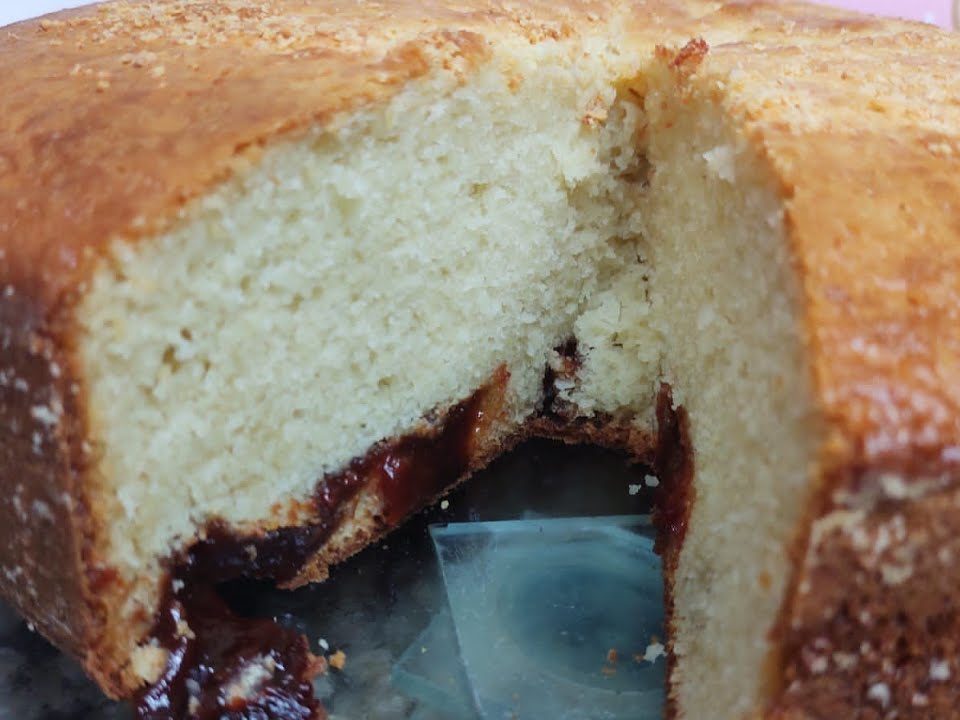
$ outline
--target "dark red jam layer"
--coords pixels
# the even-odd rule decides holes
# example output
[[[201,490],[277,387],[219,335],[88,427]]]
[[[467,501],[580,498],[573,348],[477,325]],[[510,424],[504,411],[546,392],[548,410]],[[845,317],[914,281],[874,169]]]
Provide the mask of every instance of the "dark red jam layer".
[[[137,720],[171,720],[175,718],[196,718],[200,720],[258,720],[262,719],[311,720],[325,716],[313,694],[311,679],[323,668],[323,661],[313,656],[304,637],[269,620],[246,618],[234,614],[211,585],[192,584],[173,594],[166,604],[154,630],[154,636],[170,653],[165,672],[159,680],[140,695],[136,706]]]
[[[658,393],[656,411],[658,429],[654,458],[654,470],[660,481],[654,503],[653,521],[657,531],[655,550],[661,555],[664,578],[664,625],[669,636],[674,622],[673,581],[686,532],[694,499],[694,458],[687,413],[683,407],[674,408],[671,387],[663,383]],[[677,717],[679,713],[672,695],[668,693],[664,710],[664,717]],[[676,656],[671,647],[667,654],[667,677],[672,676]]]
[[[376,477],[383,506],[383,518],[388,527],[392,527],[442,492],[471,469],[473,439],[489,422],[488,414],[497,408],[509,376],[502,368],[494,378],[493,382],[450,411],[445,419],[442,431],[432,436],[409,436],[380,450],[375,450],[362,461],[359,475]]]
[[[674,408],[670,385],[662,384],[658,393],[656,411],[658,429],[654,459],[654,469],[660,482],[654,505],[653,520],[657,529],[657,552],[662,555],[666,571],[669,576],[675,567],[678,552],[683,543],[694,498],[693,474],[694,468],[692,445],[689,436],[687,413],[683,407]]]
[[[564,402],[560,399],[557,384],[557,380],[567,380],[575,378],[582,363],[582,358],[579,353],[576,338],[570,338],[563,344],[553,349],[560,357],[559,367],[555,368],[548,364],[545,371],[542,383],[543,398],[540,412],[543,416],[561,419],[571,417],[572,408],[566,407]]]
[[[439,425],[425,433],[382,444],[338,474],[326,477],[318,486],[311,508],[313,523],[278,529],[253,538],[234,535],[221,523],[213,523],[173,571],[163,607],[152,634],[170,654],[162,678],[142,691],[136,702],[137,720],[306,720],[325,716],[314,696],[310,680],[321,670],[324,662],[311,654],[306,638],[269,620],[243,617],[233,612],[218,594],[217,585],[238,578],[270,579],[284,584],[296,577],[306,561],[323,545],[338,524],[342,510],[364,484],[374,483],[383,505],[383,523],[391,528],[470,470],[474,438],[488,421],[488,416],[509,376],[501,369],[490,384],[450,410]],[[246,689],[238,681],[248,679]]]

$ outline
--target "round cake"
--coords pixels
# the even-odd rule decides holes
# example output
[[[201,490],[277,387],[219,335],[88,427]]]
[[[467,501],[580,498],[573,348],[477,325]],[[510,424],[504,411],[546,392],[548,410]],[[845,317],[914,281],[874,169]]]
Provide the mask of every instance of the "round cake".
[[[233,616],[217,595],[216,583],[240,577],[267,579],[289,588],[313,581],[526,437],[547,436],[619,448],[654,467],[660,481],[656,515],[665,567],[669,664],[667,715],[675,719],[946,718],[960,706],[960,568],[960,38],[933,27],[793,3],[680,0],[216,0],[108,2],[9,26],[0,38],[0,591],[41,633],[78,660],[108,695],[137,699],[139,718],[321,717],[307,681],[323,667],[296,632]]]

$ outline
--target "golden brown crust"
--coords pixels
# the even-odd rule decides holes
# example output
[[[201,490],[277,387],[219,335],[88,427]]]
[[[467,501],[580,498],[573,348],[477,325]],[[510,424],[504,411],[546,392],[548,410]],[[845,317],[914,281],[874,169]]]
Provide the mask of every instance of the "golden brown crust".
[[[960,340],[954,319],[960,296],[960,207],[957,203],[960,171],[960,38],[923,25],[854,18],[827,21],[802,5],[762,7],[750,17],[769,26],[748,40],[713,46],[702,73],[724,77],[723,102],[768,159],[787,199],[786,223],[806,301],[805,316],[818,397],[833,432],[825,459],[827,473],[837,467],[880,467],[920,476],[955,465],[942,451],[960,442],[960,397],[957,387]],[[719,13],[725,19],[744,11],[736,6]]]
[[[78,397],[69,362],[61,350],[45,333],[32,298],[11,294],[0,305],[0,323],[4,363],[0,369],[0,422],[4,435],[0,450],[0,476],[3,480],[3,492],[0,498],[0,592],[16,601],[19,611],[59,645],[80,658],[89,650],[89,638],[95,633],[91,625],[98,622],[84,598],[89,585],[99,580],[86,570],[84,551],[86,500],[80,481],[85,461],[77,455],[82,430],[76,421]]]
[[[945,593],[925,598],[920,608],[912,597],[942,585],[933,576],[955,577],[953,565],[935,571],[930,562],[918,562],[911,579],[898,590],[886,586],[869,563],[870,552],[841,533],[817,534],[818,523],[852,508],[864,513],[862,532],[876,532],[892,517],[906,518],[901,541],[922,555],[959,528],[944,492],[957,486],[960,436],[957,372],[960,350],[956,319],[960,290],[960,110],[960,38],[919,24],[871,19],[792,4],[731,4],[703,21],[717,39],[689,85],[715,87],[716,97],[771,166],[786,201],[786,225],[804,298],[804,325],[817,402],[827,430],[819,465],[811,474],[816,489],[806,529],[800,527],[794,579],[781,621],[785,644],[777,668],[786,695],[774,706],[788,717],[944,717],[958,686],[938,687],[929,707],[913,700],[920,666],[940,647],[923,618],[936,617],[949,632],[955,598]],[[811,648],[858,646],[865,643],[874,647],[873,663],[837,672],[832,662],[824,674],[810,671]],[[845,623],[846,604],[857,603],[889,621],[853,628]],[[731,41],[722,28],[747,19],[755,29]],[[927,523],[940,529],[928,537]]]
[[[916,499],[885,500],[870,508],[834,510],[816,521],[786,634],[784,692],[775,705],[775,717],[814,719],[872,717],[954,718],[960,699],[958,652],[960,648],[960,620],[956,608],[956,594],[960,581],[960,533],[960,491],[955,488]]]
[[[130,691],[115,650],[101,605],[111,578],[95,557],[98,508],[89,501],[95,483],[85,439],[82,379],[73,373],[70,311],[93,263],[112,239],[146,237],[174,220],[186,204],[255,159],[264,144],[370,103],[382,102],[408,82],[438,67],[464,73],[486,56],[489,42],[508,34],[538,43],[585,31],[629,5],[625,0],[509,3],[375,3],[237,2],[111,4],[11,26],[0,32],[0,273],[0,326],[2,330],[0,500],[1,589],[50,638],[79,658],[108,692]],[[667,0],[632,3],[631,41],[639,48],[704,36],[711,47],[687,82],[708,86],[770,163],[788,201],[786,223],[804,293],[807,341],[819,404],[830,432],[814,480],[823,486],[810,515],[811,527],[840,511],[865,510],[865,533],[902,513],[908,540],[924,551],[909,583],[954,581],[953,563],[937,570],[928,558],[938,543],[950,545],[958,523],[952,501],[960,458],[960,242],[960,39],[916,24],[874,20],[802,5],[746,2],[725,5]],[[836,623],[838,603],[855,590],[867,605],[892,613],[890,601],[913,613],[909,591],[890,591],[866,564],[868,556],[841,531],[802,535],[793,589],[784,612],[786,693],[776,707],[788,717],[825,717],[829,708],[859,709],[851,692],[893,662],[889,706],[902,717],[927,717],[908,695],[920,686],[917,659],[933,649],[936,624],[907,640],[911,658],[901,672],[893,649],[906,634],[898,624],[851,626]],[[810,672],[806,658],[822,637],[837,648],[870,641],[888,650],[864,673],[825,678]],[[916,619],[949,612],[953,596],[945,594],[916,609]],[[931,692],[932,708],[955,699],[957,685]]]
[[[10,248],[3,277],[52,308],[83,280],[86,265],[111,239],[147,236],[177,218],[178,209],[253,159],[265,142],[314,122],[327,123],[336,113],[386,98],[405,82],[428,71],[432,50],[472,62],[484,50],[475,35],[447,33],[416,39],[415,27],[396,25],[410,42],[373,37],[378,12],[355,16],[353,25],[365,22],[352,42],[349,21],[335,31],[328,18],[298,3],[167,3],[107,4],[8,27],[0,47],[0,64],[5,70],[0,108],[7,130],[0,135],[0,216],[4,221],[1,247]],[[17,237],[29,237],[31,242],[14,245]]]

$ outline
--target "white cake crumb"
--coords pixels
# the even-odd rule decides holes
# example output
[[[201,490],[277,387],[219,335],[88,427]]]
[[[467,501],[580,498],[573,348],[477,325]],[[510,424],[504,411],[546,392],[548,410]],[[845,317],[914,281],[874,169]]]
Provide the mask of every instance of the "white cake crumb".
[[[448,509],[450,504],[448,500],[445,499],[441,501],[440,505],[440,509],[442,510],[446,510]]]
[[[900,475],[887,473],[879,476],[879,483],[883,491],[889,498],[896,499],[903,499],[909,496],[909,489],[903,478]]]
[[[629,495],[633,496],[637,495],[640,491],[642,487],[640,484],[629,484],[628,489]]]
[[[736,153],[734,148],[729,145],[721,145],[703,153],[702,155],[708,167],[719,179],[732,183],[736,180],[735,164]]]
[[[644,475],[644,482],[647,487],[655,488],[659,486],[660,482],[658,477],[654,475]]]
[[[224,690],[224,697],[228,703],[247,700],[255,696],[265,682],[272,677],[276,666],[275,660],[271,656],[258,655],[242,667],[235,677]]]
[[[329,649],[329,645],[328,641],[324,638],[319,638],[318,643],[319,647],[324,651],[330,650]]]
[[[62,408],[56,406],[36,405],[31,408],[31,416],[39,422],[45,425],[52,426],[56,425],[62,412]]]
[[[945,681],[950,678],[951,674],[948,660],[935,660],[930,661],[929,678],[934,681]]]
[[[178,619],[176,625],[176,631],[177,637],[191,639],[195,639],[195,634],[186,621],[182,619]]]
[[[911,577],[913,573],[913,565],[905,564],[900,565],[891,563],[881,563],[880,570],[883,581],[886,585],[898,585],[903,583]]]
[[[877,703],[883,708],[887,707],[891,700],[891,693],[887,684],[883,682],[879,682],[872,685],[867,692],[867,698]]]
[[[832,656],[833,661],[839,670],[849,670],[858,664],[858,656],[853,653],[835,652]]]
[[[131,655],[131,669],[136,676],[149,683],[156,682],[163,672],[169,658],[169,651],[159,646],[156,640],[152,640],[147,644],[138,646]]]
[[[665,648],[663,644],[659,642],[652,642],[647,647],[643,656],[643,659],[648,662],[653,663],[660,657],[666,657]]]
[[[33,517],[51,522],[55,520],[55,516],[53,514],[49,505],[41,500],[34,500],[32,504],[32,511]]]

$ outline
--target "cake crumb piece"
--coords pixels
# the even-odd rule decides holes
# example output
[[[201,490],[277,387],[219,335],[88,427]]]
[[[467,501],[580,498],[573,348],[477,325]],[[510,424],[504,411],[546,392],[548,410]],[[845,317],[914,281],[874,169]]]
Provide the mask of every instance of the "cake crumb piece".
[[[890,690],[887,684],[883,682],[879,682],[872,685],[867,692],[867,698],[877,703],[883,708],[887,707],[889,705],[891,698]]]
[[[642,486],[639,484],[629,484],[628,489],[629,495],[633,496],[637,495],[640,491]]]
[[[720,180],[732,183],[736,181],[736,173],[735,169],[736,159],[736,151],[732,146],[726,145],[716,147],[709,151],[703,153],[702,155],[708,167]]]
[[[227,702],[228,707],[235,704],[244,702],[254,697],[268,680],[273,677],[277,664],[271,656],[258,655],[243,666],[223,691],[223,695]]]
[[[179,638],[195,639],[197,637],[186,621],[178,618],[176,626],[176,633]]]
[[[655,488],[659,486],[660,482],[657,476],[648,474],[644,476],[644,482],[647,487]]]
[[[441,501],[440,505],[440,509],[442,510],[446,510],[448,509],[450,504],[448,500],[445,499]]]
[[[643,658],[644,660],[651,663],[655,662],[659,657],[663,657],[666,655],[664,645],[655,639],[647,646]]]
[[[324,638],[319,638],[318,643],[319,646],[322,650],[327,651],[329,650],[329,645],[328,641]]]
[[[929,676],[932,681],[945,681],[949,679],[951,674],[950,672],[949,663],[947,660],[937,660],[935,659],[930,662]]]
[[[329,665],[338,671],[342,671],[346,663],[346,655],[342,650],[338,650],[328,658]]]
[[[859,660],[857,655],[853,653],[835,652],[832,656],[834,664],[842,671],[850,670],[858,664]]]
[[[617,663],[619,657],[618,652],[614,647],[608,650],[606,657],[607,662],[613,664]]]
[[[165,668],[169,657],[169,651],[159,646],[155,639],[149,643],[137,647],[131,655],[131,669],[135,675],[150,684],[154,683],[159,679]]]

